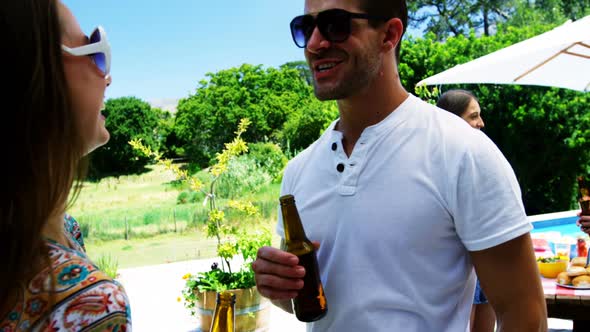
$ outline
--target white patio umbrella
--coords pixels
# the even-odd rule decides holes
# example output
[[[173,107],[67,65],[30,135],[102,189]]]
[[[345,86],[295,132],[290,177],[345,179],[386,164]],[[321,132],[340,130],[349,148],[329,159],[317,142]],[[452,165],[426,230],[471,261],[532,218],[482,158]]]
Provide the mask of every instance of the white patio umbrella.
[[[569,21],[549,31],[463,64],[458,65],[421,81],[416,85],[468,84],[473,83],[535,85],[557,87],[583,91],[590,91],[590,15],[573,22]]]

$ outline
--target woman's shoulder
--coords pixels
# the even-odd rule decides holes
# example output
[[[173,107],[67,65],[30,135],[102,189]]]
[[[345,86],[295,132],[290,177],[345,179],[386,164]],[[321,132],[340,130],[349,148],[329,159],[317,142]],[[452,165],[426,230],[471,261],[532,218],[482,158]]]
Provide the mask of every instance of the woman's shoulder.
[[[79,244],[83,251],[85,251],[85,247],[82,230],[78,222],[70,215],[65,213],[64,218],[64,227],[67,233],[71,235],[72,238]]]
[[[82,268],[76,272],[72,273],[75,269],[83,267],[80,265],[61,272],[63,273],[57,276],[63,281],[71,277],[79,279],[75,286],[61,296],[42,325],[41,330],[52,330],[99,331],[131,331],[131,316],[128,298],[121,284],[107,276],[101,270],[93,273],[88,272],[85,278],[82,278],[80,273],[84,273]],[[65,279],[62,278],[69,274]]]
[[[0,322],[0,326],[26,327],[20,329],[25,330],[104,331],[107,326],[120,328],[113,330],[126,331],[130,330],[130,318],[129,301],[122,285],[108,276],[86,257],[79,254],[75,251],[48,243],[52,267],[39,272],[28,284],[24,286],[23,291],[13,310]],[[53,293],[48,291],[50,284],[54,285]]]

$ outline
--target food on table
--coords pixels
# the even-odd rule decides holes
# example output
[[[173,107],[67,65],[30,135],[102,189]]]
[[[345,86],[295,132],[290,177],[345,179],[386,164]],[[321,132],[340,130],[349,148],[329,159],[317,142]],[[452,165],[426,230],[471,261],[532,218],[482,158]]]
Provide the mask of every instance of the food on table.
[[[544,263],[552,263],[560,261],[560,259],[558,256],[554,256],[552,257],[539,257],[537,258],[537,262]]]
[[[572,261],[572,264],[568,267],[566,271],[559,273],[556,278],[556,283],[559,285],[579,287],[590,288],[590,267],[586,268],[583,266],[574,266],[573,263],[579,264],[579,262]],[[585,266],[585,260],[584,263]]]
[[[557,283],[563,285],[570,285],[572,281],[572,279],[571,279],[566,271],[559,273],[556,279]]]
[[[557,257],[538,257],[537,260],[538,267],[541,274],[542,275],[547,278],[554,278],[561,272],[565,271],[567,268],[567,261],[561,260]]]
[[[586,275],[582,275],[572,279],[572,282],[573,286],[580,287],[590,287],[590,276]]]
[[[576,266],[585,267],[586,265],[586,257],[576,257],[571,260],[571,266]]]
[[[573,277],[585,275],[589,274],[588,273],[584,267],[576,266],[571,266],[571,267],[567,269],[568,276]]]

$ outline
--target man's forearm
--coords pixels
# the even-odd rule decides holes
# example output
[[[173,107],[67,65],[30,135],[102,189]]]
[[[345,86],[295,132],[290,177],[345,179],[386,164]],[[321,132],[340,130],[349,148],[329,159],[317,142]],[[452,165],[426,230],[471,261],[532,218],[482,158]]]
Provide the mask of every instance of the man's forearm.
[[[287,312],[292,314],[293,313],[292,302],[291,300],[271,300],[272,303],[276,306]]]
[[[497,312],[498,326],[498,332],[543,332],[547,331],[547,314],[544,300],[542,305],[535,301],[530,301],[527,303],[523,303],[512,306],[506,313]]]

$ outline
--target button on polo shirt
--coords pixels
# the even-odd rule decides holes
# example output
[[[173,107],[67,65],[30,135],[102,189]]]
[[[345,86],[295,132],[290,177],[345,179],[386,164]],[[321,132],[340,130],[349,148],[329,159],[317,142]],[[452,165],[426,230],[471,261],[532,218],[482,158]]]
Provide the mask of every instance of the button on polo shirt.
[[[390,132],[391,130],[402,122],[402,110],[397,110],[389,115],[379,123],[365,128],[361,135],[357,141],[351,155],[347,156],[343,149],[338,148],[343,138],[342,132],[332,129],[330,138],[327,142],[332,154],[332,168],[338,175],[338,186],[337,191],[340,195],[347,196],[355,195],[359,177],[368,162],[370,164],[370,158],[378,158],[378,155],[369,152],[375,149],[375,144],[379,144],[380,137]]]

